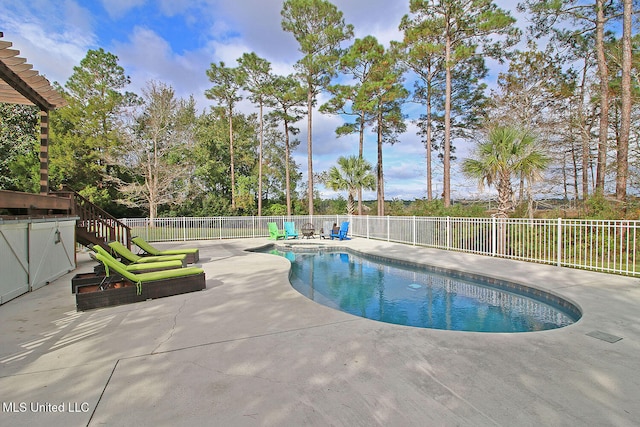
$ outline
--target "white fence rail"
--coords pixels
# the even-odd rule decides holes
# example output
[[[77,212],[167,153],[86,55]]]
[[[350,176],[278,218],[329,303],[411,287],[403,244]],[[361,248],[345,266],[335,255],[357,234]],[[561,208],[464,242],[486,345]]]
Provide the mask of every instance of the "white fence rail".
[[[150,241],[176,241],[263,237],[268,236],[267,222],[276,222],[281,229],[284,221],[293,221],[299,230],[304,224],[313,223],[317,234],[326,220],[338,224],[344,221],[350,221],[349,232],[351,236],[485,255],[628,275],[640,276],[636,255],[640,237],[639,233],[640,221],[515,219],[431,217],[391,217],[332,215],[333,216],[251,217],[205,217],[157,218],[152,225],[149,219],[124,219],[123,222],[132,228],[132,235],[138,235]]]

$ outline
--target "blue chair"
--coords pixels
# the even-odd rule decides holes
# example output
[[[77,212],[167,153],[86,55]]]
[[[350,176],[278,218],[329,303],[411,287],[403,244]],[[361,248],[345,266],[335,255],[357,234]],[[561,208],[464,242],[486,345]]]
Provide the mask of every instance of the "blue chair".
[[[350,240],[350,239],[347,235],[349,226],[349,222],[342,222],[340,227],[337,233],[335,233],[332,231],[330,236],[333,241],[334,237],[339,239],[340,240]]]
[[[291,237],[295,239],[299,238],[298,237],[298,234],[295,229],[295,223],[293,222],[284,222],[285,239],[287,239]]]

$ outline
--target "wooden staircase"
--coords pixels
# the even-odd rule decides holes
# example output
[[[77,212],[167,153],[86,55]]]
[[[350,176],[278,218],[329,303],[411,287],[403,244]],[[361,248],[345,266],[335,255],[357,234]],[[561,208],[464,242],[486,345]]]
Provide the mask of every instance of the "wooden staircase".
[[[76,192],[71,190],[66,190],[54,193],[61,197],[65,197],[71,199],[71,214],[78,216],[79,218],[76,222],[76,242],[84,246],[95,245],[99,245],[110,251],[107,243],[111,241],[116,240],[131,249],[131,231],[129,227]]]

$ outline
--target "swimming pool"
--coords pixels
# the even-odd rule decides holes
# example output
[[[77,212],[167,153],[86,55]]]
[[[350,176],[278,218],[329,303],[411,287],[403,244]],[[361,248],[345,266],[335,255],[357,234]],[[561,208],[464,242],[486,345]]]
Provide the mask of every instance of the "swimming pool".
[[[482,332],[527,332],[554,329],[574,324],[581,316],[579,309],[572,304],[554,295],[510,282],[498,281],[480,277],[471,278],[450,272],[441,272],[428,268],[401,264],[379,257],[374,258],[344,250],[302,249],[273,245],[260,251],[286,257],[291,261],[290,283],[297,291],[315,302],[361,317],[395,324],[426,328]]]

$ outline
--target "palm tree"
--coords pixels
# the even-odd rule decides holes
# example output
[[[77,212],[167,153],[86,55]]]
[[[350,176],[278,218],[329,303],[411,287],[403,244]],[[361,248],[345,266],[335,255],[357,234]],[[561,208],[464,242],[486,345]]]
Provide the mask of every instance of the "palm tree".
[[[512,208],[512,194],[511,179],[512,175],[522,175],[527,181],[529,185],[539,178],[540,174],[548,164],[551,159],[542,152],[537,150],[535,146],[535,139],[532,135],[510,126],[498,126],[491,130],[486,141],[480,143],[475,150],[476,158],[465,159],[462,166],[463,171],[468,177],[478,180],[481,190],[485,183],[489,186],[495,185],[498,192],[498,217],[507,218],[507,212]]]
[[[355,206],[354,200],[355,196],[359,189],[375,190],[376,179],[372,172],[372,165],[364,159],[357,156],[352,156],[346,157],[342,156],[337,160],[338,166],[331,167],[325,180],[325,184],[334,191],[345,190],[348,192],[347,209],[349,215],[353,215]]]

